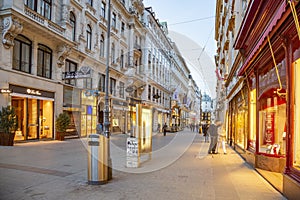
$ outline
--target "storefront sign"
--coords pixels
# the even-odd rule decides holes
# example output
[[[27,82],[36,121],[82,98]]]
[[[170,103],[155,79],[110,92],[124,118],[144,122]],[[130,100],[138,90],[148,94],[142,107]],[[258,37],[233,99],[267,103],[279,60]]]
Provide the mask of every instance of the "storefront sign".
[[[82,67],[81,67],[79,71],[75,71],[63,72],[63,77],[64,81],[66,79],[74,79],[87,78],[91,78],[91,68],[86,66]]]
[[[33,88],[19,86],[13,85],[9,85],[9,89],[14,93],[18,94],[22,94],[27,95],[39,97],[45,97],[49,98],[54,99],[54,92],[50,92]]]
[[[0,89],[0,93],[5,94],[13,93],[12,92],[12,90],[8,89]]]
[[[41,96],[42,95],[40,91],[38,90],[28,89],[26,90],[28,94]]]
[[[123,101],[118,101],[120,100],[113,99],[112,102],[113,105],[117,105],[127,107],[128,105],[128,103]]]

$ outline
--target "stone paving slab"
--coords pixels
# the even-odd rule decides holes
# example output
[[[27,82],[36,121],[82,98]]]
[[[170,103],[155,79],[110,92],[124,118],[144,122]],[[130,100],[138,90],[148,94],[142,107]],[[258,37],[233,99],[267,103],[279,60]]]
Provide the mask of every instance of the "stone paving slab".
[[[141,169],[137,169],[138,173],[131,169],[130,173],[123,168],[113,169],[113,179],[104,185],[87,185],[87,152],[84,139],[78,139],[62,141],[53,141],[17,144],[13,147],[0,147],[0,199],[6,200],[25,199],[45,199],[49,200],[70,199],[133,200],[137,199],[154,200],[166,199],[179,200],[202,199],[207,200],[220,199],[268,199],[286,199],[266,181],[237,154],[232,149],[227,148],[228,154],[207,155],[207,151],[209,143],[205,143],[203,136],[187,131],[169,134],[165,137],[159,134],[154,137],[153,142],[156,147],[150,161],[143,163],[144,169],[158,165],[169,157],[166,151],[171,150],[176,153],[181,152],[178,157],[170,162],[165,162],[165,165],[151,171],[147,171],[143,173]],[[126,139],[126,135],[113,135],[111,141],[120,149],[124,149],[123,143]],[[111,157],[114,165],[122,165],[121,161],[124,155],[122,151],[111,151]],[[176,144],[170,148],[169,144]],[[186,145],[191,140],[190,145]],[[177,137],[178,141],[173,140]]]

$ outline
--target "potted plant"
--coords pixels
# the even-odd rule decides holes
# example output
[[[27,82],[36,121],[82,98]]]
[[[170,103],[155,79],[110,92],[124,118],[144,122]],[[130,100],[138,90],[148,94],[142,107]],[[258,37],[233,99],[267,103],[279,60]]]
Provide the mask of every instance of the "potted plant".
[[[13,146],[14,142],[15,132],[16,131],[18,127],[18,123],[16,114],[14,108],[10,106],[5,106],[7,107],[2,107],[2,109],[0,111],[0,145],[7,146]]]
[[[61,113],[60,113],[58,117],[56,119],[56,124],[55,122],[56,130],[56,139],[63,141],[64,140],[64,136],[66,132],[66,130],[69,125],[71,120],[70,121],[70,116],[65,112]]]

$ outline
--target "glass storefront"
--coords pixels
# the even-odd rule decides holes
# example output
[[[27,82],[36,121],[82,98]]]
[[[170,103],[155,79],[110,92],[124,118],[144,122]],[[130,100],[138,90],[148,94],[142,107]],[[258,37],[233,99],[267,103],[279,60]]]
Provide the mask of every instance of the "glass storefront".
[[[300,80],[299,82],[300,76],[300,59],[298,59],[295,63],[294,67],[295,77],[294,76],[295,84],[295,102],[294,107],[295,105],[294,120],[294,151],[293,166],[299,170],[300,170],[300,125],[298,120],[300,119]]]
[[[82,103],[81,122],[81,136],[84,137],[90,135],[88,134],[96,133],[97,117],[96,100],[97,98],[91,95],[87,95],[87,93],[83,91],[82,94]]]
[[[254,151],[255,151],[256,145],[256,89],[253,89],[250,93],[250,105],[249,112],[250,110],[249,127],[249,132],[248,145],[248,149]]]
[[[12,99],[12,105],[15,109],[18,120],[18,128],[15,136],[15,140],[25,140],[36,139],[53,138],[53,101],[28,98],[13,96]]]
[[[259,100],[260,105],[259,114],[259,132],[260,137],[259,144],[260,142],[259,148],[259,152],[264,153],[278,155],[285,155],[285,139],[286,133],[285,135],[286,109],[286,100],[277,96],[274,96],[274,90],[271,90],[265,97]]]
[[[286,88],[285,69],[286,69],[284,61],[278,65],[278,71],[275,67],[259,75],[259,101],[258,99],[259,107],[259,111],[258,115],[259,119],[259,153],[267,154],[274,156],[281,156],[285,155],[286,147],[286,103],[285,93],[286,93],[285,86]],[[277,75],[278,72],[279,78]]]

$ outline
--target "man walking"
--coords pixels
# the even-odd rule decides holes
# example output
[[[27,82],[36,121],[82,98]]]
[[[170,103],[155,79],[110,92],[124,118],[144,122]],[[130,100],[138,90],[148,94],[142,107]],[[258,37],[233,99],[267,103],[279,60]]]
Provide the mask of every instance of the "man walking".
[[[210,154],[214,154],[218,153],[216,151],[218,139],[218,126],[219,122],[217,122],[210,124],[210,125],[208,129],[208,132],[210,136],[210,138],[211,138],[209,147],[208,152]]]

